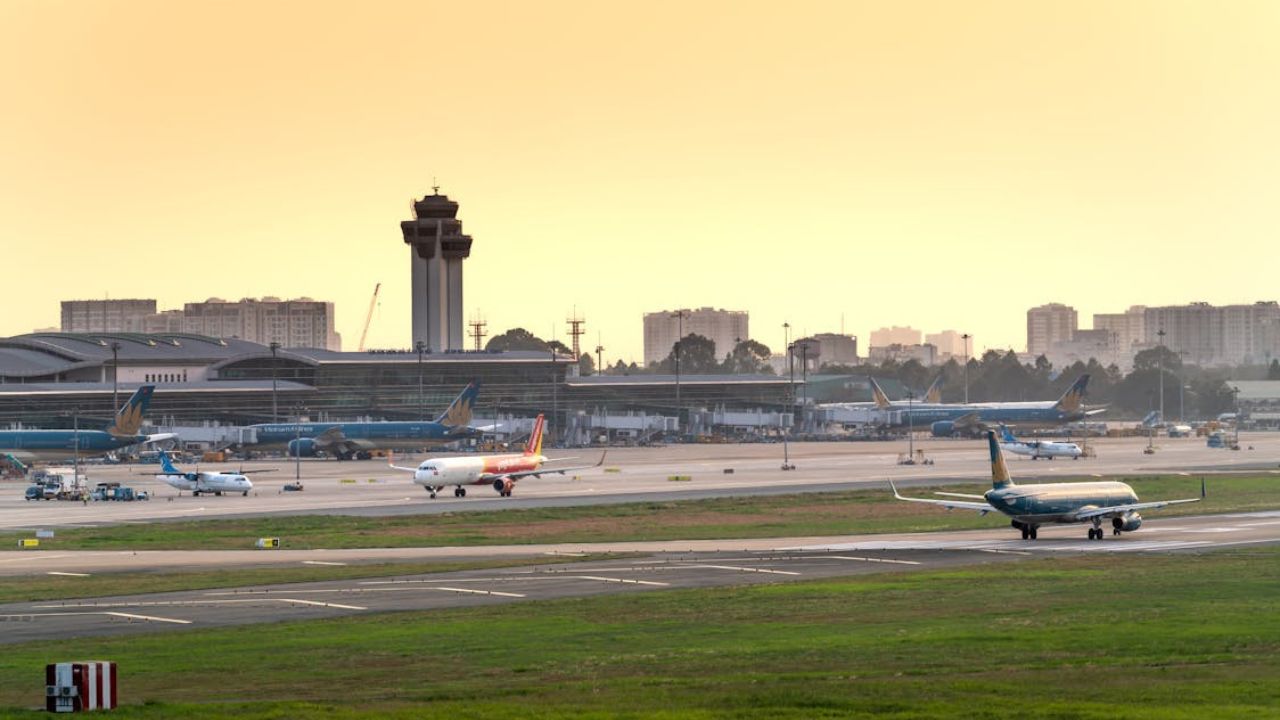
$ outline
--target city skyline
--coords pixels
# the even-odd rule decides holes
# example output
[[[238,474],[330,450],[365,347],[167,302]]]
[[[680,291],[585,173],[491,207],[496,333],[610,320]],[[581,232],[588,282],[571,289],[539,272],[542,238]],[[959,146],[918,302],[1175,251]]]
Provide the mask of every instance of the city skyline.
[[[474,246],[464,300],[466,320],[483,316],[493,334],[515,326],[565,341],[564,319],[575,306],[609,361],[642,359],[641,317],[655,307],[726,307],[749,311],[753,338],[780,352],[785,321],[795,336],[842,331],[863,338],[886,323],[970,332],[984,348],[1023,348],[1026,307],[1065,301],[1087,318],[1133,305],[1236,304],[1267,296],[1269,237],[1280,216],[1269,179],[1280,155],[1272,130],[1280,116],[1280,92],[1269,79],[1280,55],[1270,36],[1280,9],[1268,4],[1170,6],[1153,2],[1046,7],[1010,2],[886,6],[809,3],[783,15],[765,5],[656,5],[643,12],[571,3],[512,9],[500,24],[483,7],[387,2],[350,14],[316,5],[306,11],[239,2],[197,8],[141,1],[127,4],[15,2],[0,7],[0,46],[15,111],[0,117],[0,216],[6,219],[9,290],[25,310],[0,318],[0,336],[56,325],[64,297],[153,297],[169,308],[196,297],[312,296],[336,302],[339,332],[357,339],[375,283],[383,286],[368,345],[410,347],[410,280],[398,224],[433,184],[462,204]],[[426,48],[389,40],[413,25],[448,27]]]

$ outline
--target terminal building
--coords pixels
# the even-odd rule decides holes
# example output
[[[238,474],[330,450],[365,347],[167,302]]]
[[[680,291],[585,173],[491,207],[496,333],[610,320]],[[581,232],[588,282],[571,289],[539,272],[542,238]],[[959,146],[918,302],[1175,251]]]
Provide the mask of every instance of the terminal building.
[[[788,403],[789,380],[775,376],[577,376],[577,363],[570,356],[536,351],[488,352],[367,351],[343,352],[311,348],[272,347],[242,340],[189,334],[75,333],[35,333],[0,340],[0,426],[50,428],[103,426],[138,384],[156,384],[148,420],[155,425],[247,425],[305,417],[313,421],[406,420],[438,416],[466,383],[477,379],[481,384],[476,417],[529,418],[543,412],[564,435],[576,430],[581,440],[597,436],[594,427],[605,427],[612,437],[624,428],[623,416],[661,418],[644,422],[649,429],[688,434],[717,432],[716,413],[752,413],[764,428],[776,428]],[[733,415],[734,427],[752,424]]]

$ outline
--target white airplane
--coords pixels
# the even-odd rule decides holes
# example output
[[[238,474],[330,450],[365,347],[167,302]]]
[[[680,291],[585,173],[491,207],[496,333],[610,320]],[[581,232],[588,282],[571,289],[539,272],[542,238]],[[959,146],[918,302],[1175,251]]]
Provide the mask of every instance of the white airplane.
[[[1026,441],[1017,439],[1006,426],[1000,425],[1001,437],[1000,447],[1005,451],[1020,455],[1029,456],[1032,461],[1040,458],[1053,459],[1059,457],[1069,457],[1073,459],[1079,459],[1084,453],[1077,443],[1071,443],[1047,441]]]
[[[190,491],[195,497],[205,493],[221,496],[224,492],[229,493],[239,492],[246,497],[253,485],[244,472],[229,473],[205,471],[183,472],[174,466],[166,452],[160,451],[159,455],[163,472],[154,477],[179,490]]]
[[[465,485],[491,485],[502,497],[510,497],[516,483],[520,478],[554,473],[563,474],[567,472],[598,467],[603,464],[604,454],[596,464],[558,468],[544,468],[543,464],[575,459],[571,458],[548,459],[541,454],[544,423],[544,416],[538,415],[524,453],[484,456],[435,458],[424,460],[417,468],[397,466],[389,462],[389,468],[414,473],[414,483],[423,486],[434,500],[440,490],[449,485],[455,485],[454,497],[466,497]]]

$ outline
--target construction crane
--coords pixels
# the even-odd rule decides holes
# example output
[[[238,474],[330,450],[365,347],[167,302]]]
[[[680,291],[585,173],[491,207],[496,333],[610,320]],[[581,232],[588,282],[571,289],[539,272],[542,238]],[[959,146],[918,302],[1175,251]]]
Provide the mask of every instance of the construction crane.
[[[366,339],[376,305],[378,296],[380,291],[381,283],[377,282],[368,309],[358,347],[358,351],[363,352],[365,348]]]

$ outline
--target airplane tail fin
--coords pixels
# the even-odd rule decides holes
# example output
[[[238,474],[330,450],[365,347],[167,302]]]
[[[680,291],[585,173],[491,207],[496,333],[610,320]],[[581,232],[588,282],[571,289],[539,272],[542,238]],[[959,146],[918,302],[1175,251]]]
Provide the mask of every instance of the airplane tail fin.
[[[891,407],[891,403],[882,389],[874,377],[868,377],[870,386],[872,390],[874,401],[878,409],[887,409]]]
[[[158,453],[160,459],[162,471],[166,474],[172,475],[183,474],[173,464],[167,452],[161,449]]]
[[[1001,435],[1002,441],[1006,443],[1016,443],[1017,439],[1006,425],[1002,424],[999,427]]]
[[[1059,399],[1055,406],[1060,410],[1068,412],[1077,412],[1083,409],[1084,400],[1087,386],[1090,376],[1089,374],[1082,374]]]
[[[994,431],[988,431],[987,434],[991,459],[992,469],[992,478],[993,488],[999,489],[1014,484],[1010,476]]]
[[[928,403],[939,404],[942,402],[941,393],[941,389],[943,378],[941,372],[927,389],[922,401]]]
[[[530,436],[523,454],[526,456],[533,456],[540,455],[542,446],[544,426],[545,420],[543,415],[539,414],[536,419]]]
[[[1142,419],[1142,427],[1149,428],[1157,426],[1160,422],[1160,414],[1158,410],[1152,410]]]
[[[454,428],[465,427],[470,424],[472,417],[472,411],[479,391],[480,383],[473,379],[453,401],[441,416],[437,418],[436,422],[447,427]]]
[[[155,385],[144,385],[139,387],[124,405],[118,410],[113,423],[106,428],[106,432],[117,437],[127,437],[137,435],[141,427],[146,412],[155,389]]]

